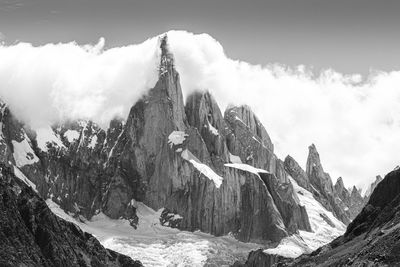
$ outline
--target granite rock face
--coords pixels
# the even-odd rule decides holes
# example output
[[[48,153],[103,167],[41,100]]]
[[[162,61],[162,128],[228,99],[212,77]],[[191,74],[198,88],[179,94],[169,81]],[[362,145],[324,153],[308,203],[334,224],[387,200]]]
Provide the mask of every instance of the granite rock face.
[[[315,199],[316,199],[328,210],[334,213],[334,215],[344,223],[349,224],[357,215],[365,204],[367,199],[361,196],[359,191],[355,186],[350,192],[344,185],[343,180],[340,176],[334,186],[328,173],[325,172],[322,166],[319,154],[314,143],[309,148],[309,154],[307,160],[306,171],[304,171],[296,161],[290,156],[285,157],[284,166],[286,171],[298,184],[312,193]]]
[[[34,190],[14,175],[14,170],[10,167],[0,164],[0,207],[0,230],[0,266],[133,266],[143,266],[139,261],[135,261],[128,257],[110,250],[104,248],[95,237],[89,234],[84,232],[78,227],[72,223],[64,221],[52,213],[45,203],[34,191]]]
[[[334,266],[400,266],[400,230],[398,226],[400,222],[400,168],[387,174],[383,180],[377,185],[368,202],[362,210],[349,225],[344,235],[337,238],[330,243],[320,248],[309,254],[301,256],[295,259],[290,259],[275,255],[270,255],[265,253],[261,250],[254,251],[250,253],[247,260],[244,264],[237,263],[233,266],[295,267],[302,266],[306,267],[319,266],[323,267]],[[341,182],[339,180],[336,186],[340,186]]]
[[[207,149],[210,153],[211,159],[214,165],[219,166],[223,165],[225,162],[229,162],[229,152],[226,143],[226,135],[227,127],[223,116],[216,101],[209,92],[204,93],[196,92],[187,97],[185,109],[188,122],[190,126],[197,128],[206,145]]]
[[[296,160],[289,155],[285,158],[284,163],[284,167],[288,174],[302,187],[306,189],[311,192],[314,190],[311,184],[308,176],[306,173],[297,162]]]
[[[227,126],[226,138],[229,151],[234,155],[239,157],[242,162],[268,171],[278,175],[277,178],[283,182],[288,182],[286,174],[283,170],[283,166],[274,153],[273,152],[273,145],[268,143],[269,138],[267,133],[263,126],[259,122],[248,106],[230,106],[225,112],[224,116]]]
[[[321,163],[319,154],[314,144],[309,147],[309,152],[307,160],[306,169],[306,173],[309,178],[312,185],[319,191],[326,196],[333,194],[334,191],[332,181],[328,173],[324,172],[324,170]]]

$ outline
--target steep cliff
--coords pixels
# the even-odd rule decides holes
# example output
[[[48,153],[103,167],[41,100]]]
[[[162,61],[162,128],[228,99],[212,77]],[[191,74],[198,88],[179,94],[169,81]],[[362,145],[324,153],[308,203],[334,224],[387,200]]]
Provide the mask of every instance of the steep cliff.
[[[309,178],[311,185],[319,192],[315,195],[324,206],[324,207],[331,211],[342,221],[346,224],[350,223],[353,218],[358,214],[365,203],[365,199],[360,195],[359,191],[355,186],[350,193],[344,186],[342,178],[339,178],[333,187],[332,181],[328,173],[324,172],[317,149],[313,143],[309,148],[309,153],[307,161],[306,173]]]
[[[14,170],[2,164],[0,166],[0,212],[0,266],[36,266],[142,266],[140,262],[134,261],[130,258],[110,250],[106,249],[91,235],[82,231],[76,226],[59,218],[51,212],[44,201],[35,193],[33,189],[14,175]],[[19,174],[23,180],[24,178],[19,172]]]
[[[336,266],[400,266],[400,229],[398,226],[400,222],[400,170],[394,170],[385,176],[385,178],[377,185],[368,202],[359,214],[349,225],[344,235],[339,237],[330,243],[318,249],[310,254],[301,256],[296,259],[289,259],[280,257],[272,257],[260,251],[256,252],[249,256],[245,266]]]

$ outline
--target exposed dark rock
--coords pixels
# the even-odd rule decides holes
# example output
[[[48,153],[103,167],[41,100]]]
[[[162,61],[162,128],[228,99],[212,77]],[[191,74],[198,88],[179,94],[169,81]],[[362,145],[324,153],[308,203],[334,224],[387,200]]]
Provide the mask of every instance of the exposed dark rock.
[[[335,189],[336,199],[336,203],[348,216],[351,220],[355,218],[359,213],[362,209],[365,204],[367,199],[363,198],[361,195],[359,190],[354,186],[350,193],[345,187],[343,183],[343,181],[341,177],[339,177],[334,187]]]
[[[249,254],[248,258],[244,264],[237,262],[232,266],[234,267],[279,267],[282,261],[283,263],[287,258],[277,255],[264,253],[262,249],[258,249],[260,250],[251,251]]]
[[[242,106],[236,107],[232,107],[228,109],[228,112],[234,112],[238,118],[239,119],[246,125],[251,132],[253,136],[255,136],[262,144],[264,146],[273,153],[273,145],[269,136],[266,130],[257,117],[252,111],[249,106],[243,105]]]
[[[172,228],[179,228],[183,218],[178,214],[176,214],[167,209],[164,209],[161,214],[160,219],[160,221],[161,225],[166,226],[168,226]]]
[[[304,170],[303,170],[297,162],[289,155],[285,158],[284,165],[284,167],[288,174],[302,187],[306,189],[312,193],[313,189],[311,185],[308,177]]]
[[[308,156],[307,161],[306,173],[309,178],[312,185],[320,192],[325,195],[333,194],[334,191],[331,179],[328,173],[325,173],[322,166],[319,155],[314,144],[309,147],[309,152]]]
[[[294,260],[280,260],[278,266],[400,266],[400,229],[398,226],[400,222],[400,170],[396,170],[389,173],[377,186],[366,205],[361,212],[349,225],[344,235],[336,239],[326,246],[322,247],[308,255],[303,255]]]
[[[296,194],[293,190],[293,186],[289,183],[280,183],[277,179],[274,174],[264,173],[259,173],[260,177],[262,178],[271,194],[278,209],[282,217],[286,227],[290,233],[295,233],[299,230],[312,231],[307,213],[305,207],[300,205]]]
[[[0,266],[143,266],[139,261],[134,261],[128,257],[110,250],[104,248],[93,236],[80,230],[77,226],[72,223],[64,221],[53,214],[42,199],[29,187],[20,180],[15,177],[11,168],[1,164],[0,193],[1,196],[0,201]]]
[[[272,173],[276,174],[278,179],[283,182],[287,182],[287,177],[285,172],[278,172],[277,169],[282,168],[283,170],[283,165],[277,165],[278,160],[276,156],[273,152],[273,146],[268,143],[269,138],[263,126],[259,122],[251,111],[247,106],[236,107],[232,106],[225,111],[224,116],[225,121],[228,127],[226,133],[227,145],[230,152],[235,155],[240,157],[242,162],[268,171]],[[278,175],[279,174],[284,175],[282,176]]]
[[[313,194],[316,199],[328,210],[333,212],[336,217],[340,219],[343,223],[348,224],[350,221],[349,214],[344,210],[345,206],[341,205],[342,200],[338,199],[330,177],[328,173],[324,172],[324,170],[321,163],[319,154],[314,144],[309,147],[309,154],[307,159],[306,172],[312,186],[316,190],[313,190]]]
[[[195,92],[188,97],[185,108],[187,118],[190,125],[198,129],[207,147],[207,149],[212,159],[214,165],[221,166],[222,163],[229,162],[228,148],[227,150],[225,135],[226,137],[226,125],[221,112],[216,102],[209,92],[204,93]]]

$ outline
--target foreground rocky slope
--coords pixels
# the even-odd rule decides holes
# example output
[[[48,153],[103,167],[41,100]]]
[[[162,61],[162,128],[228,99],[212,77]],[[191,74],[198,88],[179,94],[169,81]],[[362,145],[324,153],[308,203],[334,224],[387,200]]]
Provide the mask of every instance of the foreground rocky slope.
[[[0,163],[0,249],[0,266],[133,266],[142,266],[140,262],[134,261],[128,257],[110,250],[106,249],[91,235],[80,230],[77,226],[72,223],[64,221],[53,214],[42,199],[36,194],[32,188],[14,175],[14,170]]]
[[[280,257],[265,254],[262,250],[252,252],[249,257],[246,266],[400,266],[400,260],[400,170],[398,169],[389,173],[376,187],[366,205],[354,220],[348,227],[345,234],[327,245],[322,247],[308,255],[304,255],[294,260],[287,259]]]

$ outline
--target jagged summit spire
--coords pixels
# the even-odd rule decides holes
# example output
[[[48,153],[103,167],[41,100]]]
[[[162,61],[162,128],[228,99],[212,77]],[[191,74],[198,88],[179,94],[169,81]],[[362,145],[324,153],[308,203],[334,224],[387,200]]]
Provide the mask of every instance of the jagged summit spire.
[[[344,189],[345,188],[344,183],[342,177],[339,177],[336,182],[335,187],[336,188]]]
[[[167,73],[167,72],[175,70],[174,69],[174,59],[172,54],[169,50],[168,39],[168,35],[166,34],[160,37],[160,42],[161,56],[159,70],[159,75],[160,77]]]

